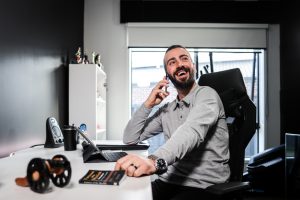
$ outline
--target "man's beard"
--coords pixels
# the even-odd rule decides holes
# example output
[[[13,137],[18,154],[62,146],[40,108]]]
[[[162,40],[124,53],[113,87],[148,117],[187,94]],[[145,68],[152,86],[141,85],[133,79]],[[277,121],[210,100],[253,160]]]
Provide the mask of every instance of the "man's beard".
[[[192,71],[188,68],[181,67],[177,69],[173,74],[173,76],[172,77],[169,73],[168,76],[169,78],[172,83],[173,83],[174,87],[181,90],[190,89],[193,85],[195,81],[194,76],[194,70],[192,70]],[[189,78],[183,82],[181,82],[177,80],[176,80],[175,76],[176,74],[179,70],[183,70],[189,73]]]

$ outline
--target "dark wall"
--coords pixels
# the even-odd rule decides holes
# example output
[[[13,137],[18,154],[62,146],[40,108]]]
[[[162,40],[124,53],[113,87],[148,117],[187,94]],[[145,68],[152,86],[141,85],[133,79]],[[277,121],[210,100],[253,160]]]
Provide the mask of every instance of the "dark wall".
[[[206,23],[279,23],[279,14],[280,4],[279,0],[272,0],[264,1],[260,0],[256,1],[249,1],[221,0],[217,1],[213,0],[139,0],[121,0],[121,12],[120,19],[121,23],[132,22],[184,22],[191,23],[195,22]]]
[[[284,133],[290,132],[291,133],[300,133],[299,112],[300,114],[300,97],[299,93],[300,89],[300,14],[297,6],[295,2],[284,2],[282,9],[286,12],[282,12],[281,35],[281,76],[281,118],[282,140],[284,140]]]
[[[14,151],[20,149],[45,142],[45,124],[47,117],[52,116],[56,118],[61,126],[68,123],[68,64],[78,46],[83,46],[83,22],[84,0],[53,0],[49,1],[31,0],[10,0],[8,1],[1,1],[0,12],[0,92],[1,96],[0,101],[0,157],[5,156]]]

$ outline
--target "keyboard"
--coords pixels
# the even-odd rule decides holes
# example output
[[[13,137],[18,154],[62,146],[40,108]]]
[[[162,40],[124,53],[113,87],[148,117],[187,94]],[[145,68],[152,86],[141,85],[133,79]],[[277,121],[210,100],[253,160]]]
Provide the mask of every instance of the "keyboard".
[[[103,161],[114,162],[123,157],[127,155],[127,153],[122,151],[117,151],[119,152],[113,151],[103,151],[99,149],[93,145],[88,144],[87,142],[83,142],[82,144],[83,148],[83,159],[84,163],[89,162],[99,162]]]
[[[103,152],[102,150],[102,154],[105,159],[110,162],[114,162],[123,157],[127,155],[127,153],[125,152]]]

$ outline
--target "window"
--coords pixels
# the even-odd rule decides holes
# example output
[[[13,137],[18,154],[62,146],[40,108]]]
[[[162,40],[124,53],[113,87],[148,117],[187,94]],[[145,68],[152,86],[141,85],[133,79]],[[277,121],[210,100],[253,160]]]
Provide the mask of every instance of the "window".
[[[264,49],[213,49],[189,48],[188,50],[190,51],[198,72],[196,78],[200,77],[202,73],[216,72],[234,68],[240,68],[243,75],[248,94],[255,104],[257,108],[257,124],[263,124],[264,122],[260,120],[260,110],[264,110],[263,105],[260,105],[258,98],[261,90],[263,91],[259,85],[259,78],[261,70],[259,68],[264,68]],[[131,88],[131,114],[135,112],[138,107],[145,101],[152,89],[158,81],[162,79],[165,74],[163,63],[163,58],[166,48],[130,48]],[[265,132],[259,128],[246,149],[246,157],[250,157],[258,152],[259,134]],[[148,140],[151,145],[150,153],[160,146],[164,141],[162,135],[159,135]],[[169,89],[171,95],[167,98],[159,106],[164,104],[164,102],[172,101],[176,96],[176,92],[172,85]],[[152,111],[155,112],[157,108]],[[261,95],[262,98],[265,95]]]

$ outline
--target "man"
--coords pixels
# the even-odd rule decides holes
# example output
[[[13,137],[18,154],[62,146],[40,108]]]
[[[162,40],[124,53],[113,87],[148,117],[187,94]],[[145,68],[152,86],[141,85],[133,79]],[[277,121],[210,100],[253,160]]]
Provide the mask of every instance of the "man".
[[[164,63],[167,76],[156,85],[145,102],[136,112],[125,128],[124,135],[124,142],[130,144],[139,142],[151,137],[160,132],[163,132],[166,142],[151,155],[146,158],[135,155],[128,155],[118,160],[115,167],[116,170],[122,169],[125,170],[127,175],[137,177],[145,175],[158,174],[160,178],[152,182],[153,199],[167,199],[202,198],[194,194],[205,194],[204,189],[211,185],[228,181],[230,175],[230,171],[228,163],[229,159],[229,138],[223,105],[216,91],[209,87],[199,86],[195,80],[195,72],[196,70],[189,53],[185,48],[179,45],[173,45],[167,49],[164,58]],[[169,85],[168,77],[177,90],[177,98],[173,101],[164,105],[154,114],[148,117],[153,107],[161,103],[169,94],[165,89]]]

